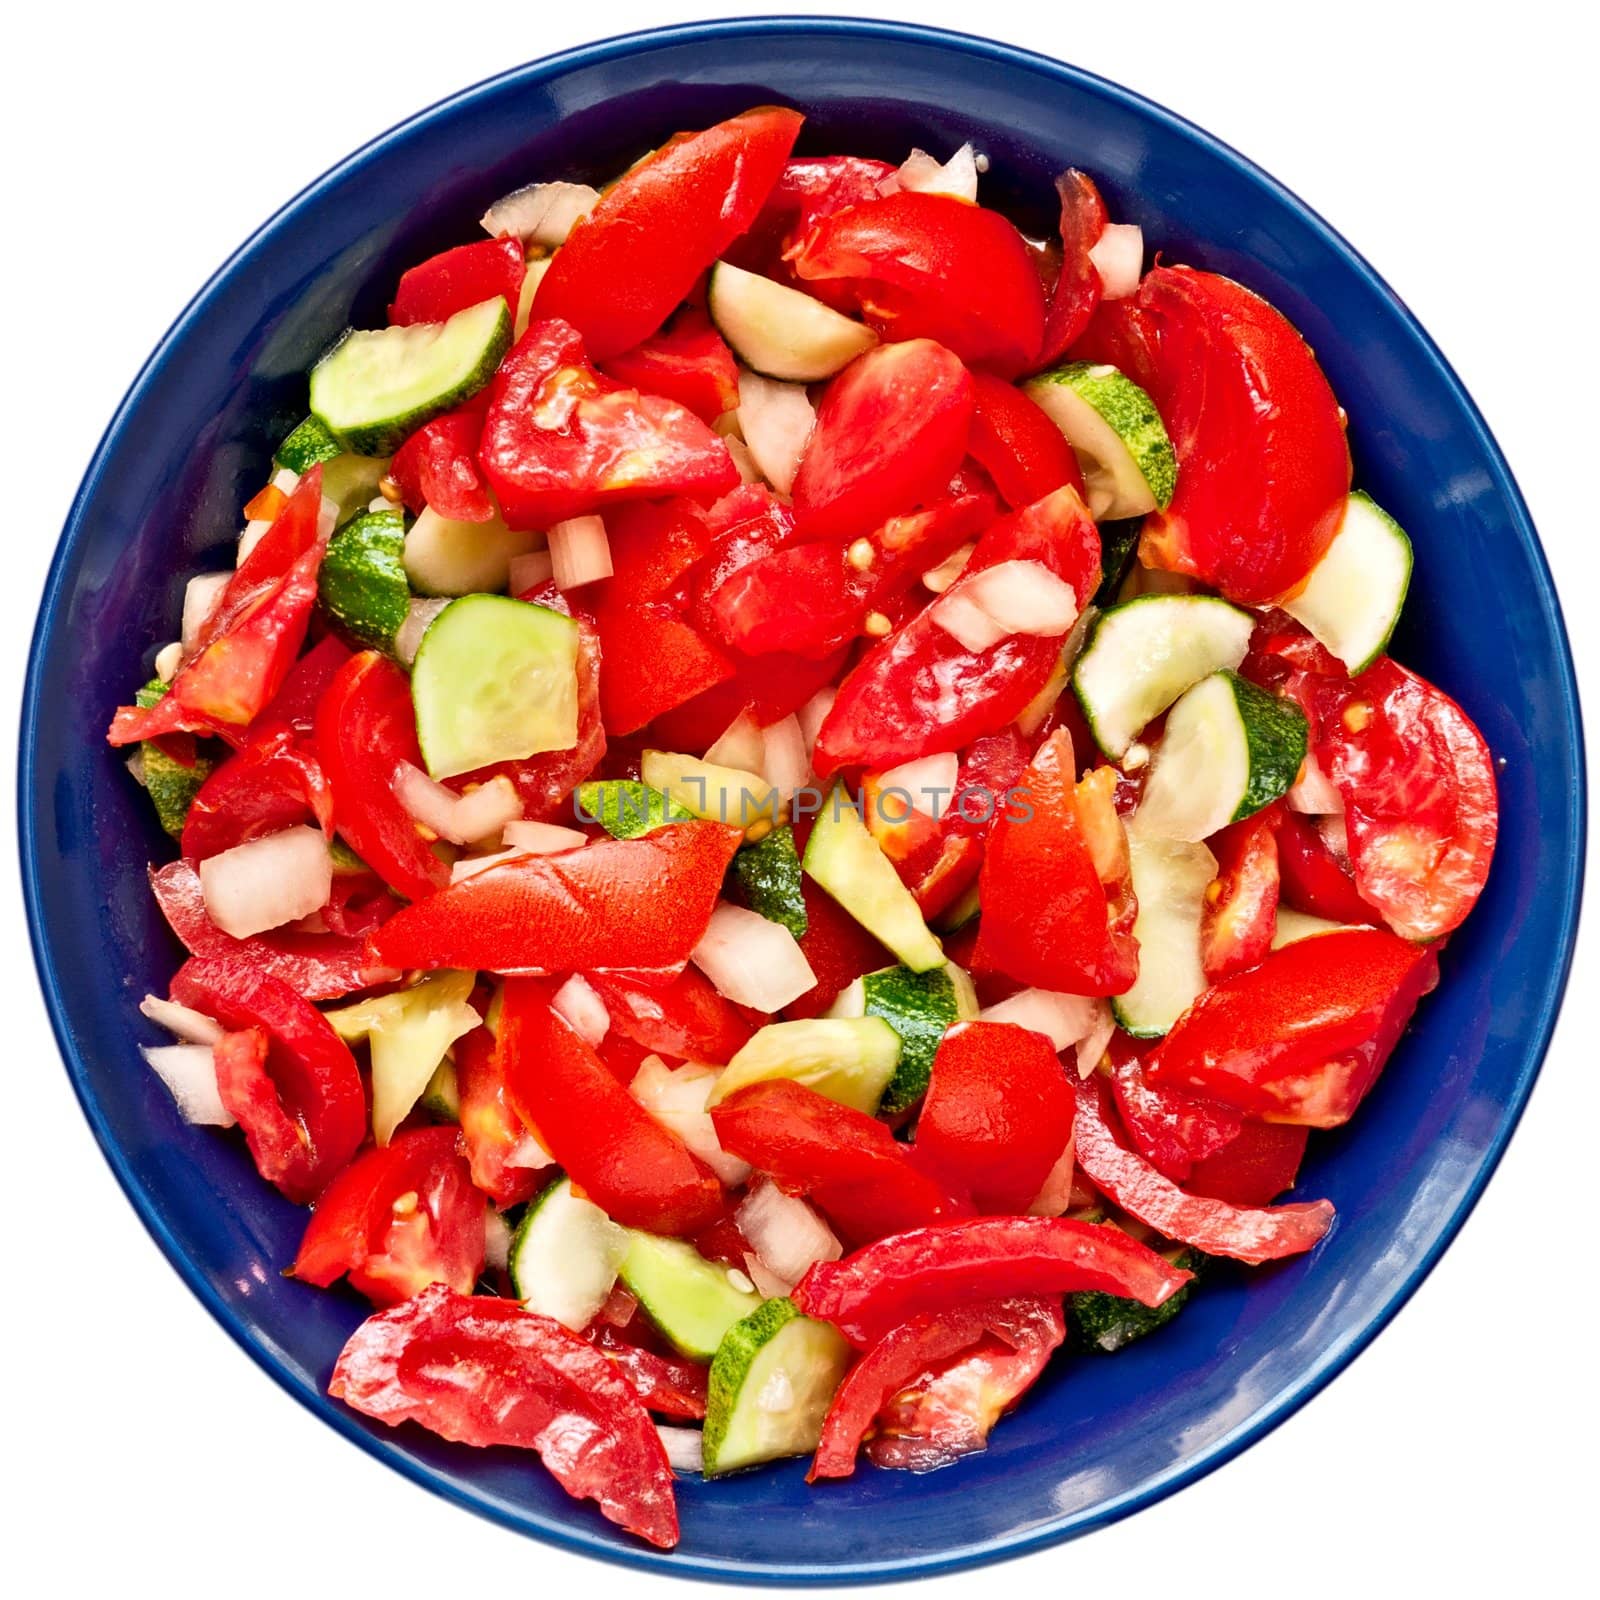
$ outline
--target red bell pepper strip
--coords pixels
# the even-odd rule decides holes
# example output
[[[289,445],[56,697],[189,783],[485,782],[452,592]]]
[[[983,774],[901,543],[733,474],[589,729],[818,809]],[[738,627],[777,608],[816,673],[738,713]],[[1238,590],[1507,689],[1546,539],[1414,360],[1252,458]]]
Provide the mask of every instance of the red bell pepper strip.
[[[840,210],[816,222],[798,242],[791,259],[801,280],[846,280],[867,321],[887,339],[933,338],[967,363],[1012,378],[1036,364],[1044,331],[1044,297],[1031,253],[1013,224],[999,213],[942,194],[902,191]]]
[[[173,976],[172,998],[215,1019],[230,1032],[262,1029],[268,1042],[264,1058],[253,1046],[239,1050],[226,1066],[235,1102],[230,1107],[245,1129],[260,1170],[293,1201],[311,1201],[353,1156],[366,1131],[366,1101],[356,1063],[347,1046],[308,1001],[280,979],[236,959],[192,958]],[[219,1057],[219,1086],[228,1105],[230,1089]]]
[[[1332,1224],[1335,1208],[1326,1200],[1260,1209],[1246,1208],[1185,1192],[1121,1142],[1113,1128],[1109,1088],[1097,1074],[1079,1083],[1076,1129],[1077,1160],[1091,1183],[1127,1214],[1170,1239],[1193,1246],[1207,1254],[1225,1256],[1253,1264],[1301,1253],[1315,1246]]]
[[[585,1337],[606,1356],[648,1409],[660,1415],[687,1420],[699,1420],[705,1416],[707,1395],[707,1368],[696,1363],[640,1346],[612,1324],[598,1319],[585,1330]]]
[[[724,252],[724,258],[744,269],[791,282],[796,278],[791,265],[782,259],[791,242],[803,236],[815,222],[844,207],[879,198],[881,184],[896,171],[890,163],[853,155],[790,159],[751,227]],[[828,285],[806,286],[826,290]]]
[[[1324,832],[1323,823],[1287,809],[1280,814],[1276,833],[1281,899],[1294,909],[1346,924],[1367,925],[1375,922],[1375,909],[1367,904],[1356,887],[1348,855],[1336,850]]]
[[[1076,169],[1067,169],[1055,182],[1060,201],[1061,266],[1048,300],[1039,366],[1048,366],[1058,362],[1084,332],[1101,298],[1103,285],[1089,253],[1102,235],[1108,219],[1106,207],[1091,177]]]
[[[1179,1020],[1147,1062],[1149,1081],[1208,1096],[1263,1119],[1332,1128],[1346,1122],[1374,1082],[1422,996],[1437,982],[1437,954],[1376,929],[1350,929],[1301,940],[1278,949],[1258,965],[1208,989]]]
[[[533,304],[534,318],[561,318],[581,331],[595,359],[604,360],[632,348],[658,330],[700,277],[756,218],[779,179],[803,120],[799,112],[771,106],[755,108],[700,132],[679,134],[619,178],[574,228],[539,285]]]
[[[965,1212],[965,1204],[923,1169],[883,1123],[852,1108],[843,1106],[794,1081],[776,1080],[752,1084],[732,1094],[711,1112],[721,1146],[766,1174],[786,1190],[804,1192],[848,1241],[864,1242]]]
[[[989,373],[975,372],[972,376],[974,401],[967,451],[989,475],[1007,506],[1015,510],[1031,504],[1065,484],[1084,496],[1084,480],[1074,452],[1059,429],[1027,394]]]
[[[504,360],[491,383],[478,458],[510,527],[535,530],[625,501],[684,493],[712,499],[738,485],[738,471],[724,442],[681,404],[619,385],[599,374],[590,363],[582,338],[570,324],[556,320],[535,320]]]
[[[708,424],[739,405],[738,367],[733,354],[704,311],[694,306],[685,307],[666,329],[600,363],[602,371],[614,381],[645,394],[657,395],[682,405]]]
[[[981,1301],[918,1315],[889,1331],[864,1354],[839,1385],[826,1417],[806,1481],[851,1476],[862,1441],[883,1408],[926,1369],[969,1350],[991,1332],[1007,1343],[1024,1337],[1018,1330],[1042,1314],[1048,1320],[1052,1308],[1059,1321],[1059,1305],[1030,1297]]]
[[[1279,875],[1276,831],[1280,808],[1276,804],[1222,830],[1210,843],[1218,864],[1218,874],[1206,891],[1200,933],[1203,971],[1214,982],[1254,965],[1267,956],[1274,933],[1279,892]]]
[[[745,1012],[723,997],[699,971],[690,966],[667,986],[647,986],[615,976],[595,974],[590,981],[605,1003],[613,1028],[646,1050],[676,1060],[724,1065],[752,1036],[758,1024],[748,1019],[757,1014]]]
[[[562,855],[516,858],[477,874],[401,911],[373,935],[373,959],[404,968],[453,968],[501,972],[595,971],[680,968],[704,933],[719,896],[723,874],[743,837],[739,829],[718,822],[682,822],[633,840],[603,839]]]
[[[869,1348],[893,1328],[915,1316],[984,1300],[1022,1294],[1052,1295],[1093,1290],[1133,1299],[1152,1307],[1160,1305],[1193,1276],[1115,1228],[1062,1218],[1003,1217],[951,1222],[921,1228],[866,1246],[840,1261],[816,1263],[797,1287],[792,1298],[806,1314],[831,1322],[858,1348]]]
[[[725,1209],[721,1184],[672,1132],[653,1119],[614,1077],[594,1051],[550,1004],[557,985],[548,979],[510,979],[505,986],[498,1036],[508,1102],[577,1185],[617,1223],[661,1234],[690,1235],[711,1224]]]
[[[487,1028],[479,1028],[457,1040],[454,1047],[459,1108],[458,1119],[473,1183],[503,1209],[526,1202],[544,1185],[546,1172],[514,1164],[526,1136],[526,1130],[507,1099],[502,1055]]]
[[[1238,1138],[1244,1122],[1240,1113],[1231,1107],[1147,1081],[1141,1052],[1121,1033],[1112,1036],[1110,1080],[1123,1127],[1137,1151],[1168,1179],[1181,1183],[1189,1178],[1196,1164],[1222,1150]]]
[[[938,1047],[916,1130],[916,1146],[928,1170],[957,1191],[969,1193],[980,1212],[1022,1213],[1036,1197],[1073,1132],[1074,1098],[1060,1059],[1046,1036],[1007,1023],[972,1021],[949,1030]]]
[[[217,767],[196,792],[186,816],[182,837],[183,858],[197,862],[247,841],[312,819],[328,837],[333,833],[332,793],[316,757],[287,726],[266,733]]]
[[[341,1351],[329,1388],[330,1395],[391,1426],[413,1420],[445,1439],[481,1446],[500,1445],[534,1449],[570,1496],[595,1499],[604,1517],[662,1548],[671,1548],[679,1538],[673,1479],[660,1438],[635,1392],[600,1351],[553,1320],[525,1311],[515,1301],[461,1295],[438,1283],[412,1299],[371,1317],[358,1328]]]
[[[1310,1133],[1306,1126],[1245,1121],[1237,1137],[1215,1153],[1195,1162],[1185,1184],[1189,1193],[1223,1200],[1242,1207],[1265,1206],[1294,1186]]]
[[[1041,747],[989,834],[980,881],[980,899],[985,907],[973,960],[982,969],[1001,972],[1018,983],[1062,992],[1101,996],[1125,993],[1138,975],[1138,950],[1132,927],[1137,913],[1124,828],[1111,800],[1112,772],[1101,767],[1074,785],[1074,757],[1065,731],[1058,729]]]
[[[417,1128],[398,1133],[386,1148],[371,1148],[333,1178],[318,1200],[295,1260],[292,1274],[299,1279],[325,1288],[341,1276],[379,1308],[404,1301],[437,1281],[462,1294],[469,1294],[484,1266],[486,1201],[473,1185],[455,1126]]]
[[[316,708],[335,674],[350,658],[352,651],[331,633],[320,640],[295,661],[275,696],[245,731],[244,738],[248,743],[277,727],[287,725],[300,735],[307,736],[313,732]]]
[[[333,790],[335,826],[359,856],[398,893],[412,900],[421,900],[449,883],[449,867],[433,853],[394,793],[394,776],[402,761],[421,767],[409,681],[395,664],[373,650],[353,656],[333,677],[319,705],[315,725],[317,752]]]
[[[965,456],[972,405],[972,379],[955,355],[926,338],[877,348],[859,357],[829,384],[818,411],[816,424],[792,486],[795,513],[803,535],[809,539],[852,539],[940,495]]]
[[[400,973],[368,958],[366,928],[359,935],[299,932],[293,929],[276,929],[240,941],[214,925],[206,909],[199,876],[193,864],[180,858],[150,872],[152,891],[173,932],[192,956],[237,961],[280,980],[312,1001],[332,1000],[373,984],[393,981]]]
[[[491,521],[497,512],[477,462],[484,420],[478,407],[452,411],[425,424],[406,440],[392,458],[388,473],[400,490],[404,504],[415,516],[429,505],[441,518],[478,523]]]
[[[930,606],[866,653],[841,684],[835,703],[819,732],[813,759],[818,775],[825,778],[850,765],[886,769],[934,751],[961,748],[1010,724],[1046,684],[1060,656],[1061,640],[1023,635],[1010,636],[979,652],[970,651],[941,626]],[[1077,493],[1065,487],[992,525],[979,540],[962,576],[948,593],[959,593],[975,573],[1004,561],[1038,561],[1074,588],[1080,608],[1088,603],[1100,578],[1100,545],[1096,529]]]
[[[504,236],[478,241],[444,251],[403,272],[388,316],[391,327],[443,322],[455,314],[499,295],[513,315],[516,311],[526,269],[524,246],[517,239]]]
[[[841,991],[863,974],[896,964],[893,954],[806,875],[800,881],[808,928],[797,940],[817,980],[816,986],[785,1007],[785,1015],[792,1019],[818,1016],[832,1006]]]

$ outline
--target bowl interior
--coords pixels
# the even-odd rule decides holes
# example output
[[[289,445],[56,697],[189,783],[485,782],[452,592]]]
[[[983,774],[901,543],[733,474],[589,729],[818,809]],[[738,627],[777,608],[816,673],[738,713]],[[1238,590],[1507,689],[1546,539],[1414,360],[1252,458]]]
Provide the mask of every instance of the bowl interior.
[[[1000,47],[888,25],[780,21],[685,28],[595,47],[516,71],[433,109],[333,170],[260,231],[190,307],[137,383],[107,436],[73,512],[42,611],[23,725],[22,821],[26,872],[41,970],[66,1058],[97,1135],[148,1225],[207,1305],[284,1386],[348,1435],[438,1490],[510,1524],[598,1554],[707,1576],[834,1579],[907,1575],[1030,1547],[1097,1524],[1211,1467],[1309,1395],[1379,1328],[1443,1248],[1495,1162],[1541,1059],[1569,958],[1582,856],[1582,758],[1570,664],[1546,570],[1512,481],[1468,400],[1398,302],[1316,217],[1229,151],[1152,106],[1070,69]],[[398,271],[432,250],[476,236],[476,217],[499,194],[538,177],[605,177],[672,132],[773,100],[808,113],[801,149],[902,157],[913,144],[944,152],[971,138],[991,157],[984,196],[1042,234],[1052,228],[1052,177],[1071,163],[1097,176],[1113,210],[1171,258],[1227,272],[1271,298],[1306,333],[1349,412],[1357,478],[1413,535],[1418,567],[1395,654],[1461,699],[1501,760],[1502,828],[1498,858],[1482,903],[1443,958],[1444,976],[1352,1130],[1314,1138],[1300,1193],[1334,1199],[1339,1223],[1310,1259],[1210,1284],[1169,1330],[1113,1359],[1060,1361],[981,1455],[926,1478],[863,1469],[846,1484],[807,1490],[798,1464],[680,1491],[684,1543],[671,1557],[645,1552],[515,1453],[454,1448],[409,1427],[395,1433],[338,1408],[322,1394],[336,1353],[364,1305],[282,1279],[305,1218],[257,1179],[241,1141],[185,1128],[133,1046],[156,1039],[135,1008],[143,992],[163,989],[181,956],[147,892],[145,865],[171,851],[101,733],[172,630],[188,575],[229,561],[243,501],[263,479],[273,445],[305,411],[305,369],[347,322],[377,326]]]

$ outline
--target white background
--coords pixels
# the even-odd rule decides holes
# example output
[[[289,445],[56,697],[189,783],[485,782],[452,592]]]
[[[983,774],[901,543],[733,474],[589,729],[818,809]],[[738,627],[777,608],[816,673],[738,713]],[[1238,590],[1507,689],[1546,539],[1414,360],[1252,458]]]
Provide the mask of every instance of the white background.
[[[1282,4],[924,4],[879,13],[989,32],[1112,77],[1194,119],[1263,164],[1345,232],[1412,306],[1475,394],[1520,478],[1561,587],[1592,706],[1600,679],[1600,630],[1594,625],[1596,370],[1591,62],[1562,5],[1522,3],[1475,27],[1472,8]],[[4,681],[20,685],[27,634],[55,536],[100,431],[148,351],[202,280],[270,212],[338,158],[411,111],[519,61],[628,28],[746,8],[383,0],[84,7],[56,0],[7,27],[3,118],[8,248],[0,255],[7,582],[0,594]],[[341,1595],[357,1584],[406,1585],[408,1594],[627,1592],[652,1581],[532,1545],[441,1503],[357,1452],[292,1403],[214,1325],[161,1260],[99,1158],[62,1074],[33,981],[9,849],[0,932],[14,987],[8,1014],[9,1129],[0,1160],[0,1213],[8,1230],[1,1323],[10,1513],[0,1570],[13,1594],[159,1586],[171,1595]],[[1344,1596],[1352,1591],[1573,1594],[1593,1581],[1597,1093],[1592,995],[1600,974],[1591,925],[1562,1027],[1523,1126],[1478,1212],[1411,1307],[1332,1389],[1240,1460],[1130,1522],[1008,1568],[928,1581],[947,1600],[1030,1584],[1087,1596]],[[8,696],[2,758],[12,759],[15,705]]]

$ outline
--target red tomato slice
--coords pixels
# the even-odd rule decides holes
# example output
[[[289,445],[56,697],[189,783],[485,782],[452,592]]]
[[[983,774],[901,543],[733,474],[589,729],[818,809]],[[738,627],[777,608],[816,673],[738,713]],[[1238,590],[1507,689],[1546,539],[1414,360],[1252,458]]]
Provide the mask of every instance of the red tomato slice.
[[[192,958],[174,976],[170,991],[175,1000],[217,1020],[229,1032],[260,1031],[267,1039],[264,1053],[254,1040],[232,1052],[228,1064],[219,1059],[219,1085],[225,1102],[243,1126],[262,1175],[298,1203],[310,1202],[353,1156],[366,1131],[366,1101],[355,1059],[331,1026],[307,1000],[280,979],[236,959]]]
[[[1245,1121],[1237,1137],[1218,1152],[1195,1163],[1185,1185],[1190,1193],[1220,1199],[1242,1207],[1264,1206],[1294,1186],[1310,1132],[1305,1126]]]
[[[1061,265],[1048,302],[1039,366],[1054,365],[1084,332],[1102,295],[1102,283],[1089,253],[1102,234],[1108,220],[1107,209],[1091,177],[1076,169],[1068,169],[1055,182],[1060,200]]]
[[[1241,1114],[1229,1106],[1191,1096],[1169,1086],[1152,1084],[1146,1077],[1142,1056],[1131,1040],[1119,1033],[1112,1037],[1110,1079],[1122,1124],[1137,1151],[1164,1176],[1175,1182],[1187,1181],[1196,1164],[1221,1151],[1238,1138],[1244,1122]]]
[[[812,1018],[829,1009],[841,991],[860,976],[896,964],[894,955],[807,876],[800,880],[808,927],[798,942],[817,980],[815,987],[784,1008],[787,1018]]]
[[[1031,1205],[1072,1134],[1074,1098],[1060,1059],[1046,1036],[1006,1023],[973,1021],[948,1030],[937,1049],[916,1130],[916,1146],[928,1170],[956,1191],[969,1193],[979,1212],[1022,1213]]]
[[[862,1248],[840,1261],[814,1264],[792,1295],[805,1313],[833,1323],[857,1348],[869,1348],[893,1328],[915,1316],[998,1297],[1094,1291],[1132,1298],[1152,1308],[1161,1304],[1193,1277],[1116,1228],[1062,1218],[990,1217],[922,1227]]]
[[[1083,496],[1085,484],[1075,454],[1058,428],[1027,394],[991,374],[977,372],[972,375],[974,400],[967,450],[992,479],[1008,507],[1015,510],[1031,504],[1066,484]]]
[[[449,883],[449,866],[433,853],[393,791],[395,772],[402,761],[421,768],[409,680],[398,666],[373,650],[352,657],[333,677],[319,705],[315,725],[317,751],[333,792],[335,825],[352,849],[397,892],[412,900],[422,899]]]
[[[792,282],[795,277],[792,267],[782,258],[792,239],[802,236],[814,223],[844,207],[879,198],[879,185],[896,171],[890,163],[853,156],[830,156],[789,160],[751,228],[724,253],[724,258],[745,269]]]
[[[797,711],[838,676],[848,651],[847,647],[836,654],[815,661],[781,652],[738,662],[733,675],[659,716],[654,722],[651,743],[660,748],[689,753],[704,753],[744,710],[750,710],[759,724],[765,727]]]
[[[1286,809],[1280,816],[1276,837],[1282,899],[1291,908],[1342,923],[1361,925],[1373,922],[1373,910],[1358,892],[1347,855],[1335,849],[1323,830],[1323,823]]]
[[[965,455],[972,407],[972,380],[956,356],[929,339],[913,339],[901,344],[881,346],[857,358],[828,386],[792,488],[795,514],[807,539],[852,539],[940,495]]]
[[[1437,955],[1377,929],[1351,929],[1300,940],[1276,950],[1260,964],[1212,987],[1181,1017],[1146,1064],[1149,1080],[1214,1098],[1264,1120],[1332,1127],[1345,1123],[1374,1082],[1422,996],[1437,982]]]
[[[312,819],[330,837],[333,831],[332,796],[319,762],[288,727],[281,727],[256,740],[217,767],[196,792],[186,816],[182,837],[183,858],[197,862],[247,841]]]
[[[705,1417],[707,1394],[707,1368],[696,1363],[635,1344],[623,1331],[600,1319],[585,1330],[585,1338],[604,1353],[649,1411],[674,1418],[696,1421]]]
[[[459,1108],[458,1118],[474,1185],[492,1198],[501,1209],[526,1202],[543,1186],[548,1173],[515,1164],[527,1132],[508,1102],[501,1054],[486,1027],[467,1032],[454,1046]]]
[[[840,210],[816,222],[798,242],[791,259],[801,280],[847,280],[867,321],[889,340],[932,338],[971,365],[985,367],[1010,378],[1028,369],[1037,361],[1044,330],[1044,297],[1032,257],[1018,230],[1002,215],[947,195],[902,191]]]
[[[518,239],[499,236],[452,248],[425,260],[402,275],[388,316],[391,327],[443,322],[455,314],[497,296],[505,299],[509,313],[516,311],[526,269],[524,248]]]
[[[379,1307],[397,1304],[437,1281],[462,1294],[469,1294],[484,1266],[486,1200],[473,1185],[456,1127],[428,1127],[399,1132],[387,1148],[368,1150],[334,1178],[319,1198],[292,1269],[300,1280],[325,1287],[348,1273],[350,1284]]]
[[[1351,683],[1327,682],[1317,688],[1317,758],[1344,798],[1346,830],[1357,889],[1397,933],[1414,940],[1434,940],[1457,928],[1474,905],[1488,875],[1498,832],[1498,805],[1493,761],[1479,731],[1454,700],[1421,678],[1384,657]]]
[[[708,424],[739,405],[738,366],[732,353],[702,308],[686,306],[666,329],[601,363],[602,370],[613,380],[647,395],[657,395],[682,405]]]
[[[350,658],[352,652],[336,637],[328,634],[296,660],[286,675],[276,695],[244,732],[247,743],[282,725],[290,726],[297,733],[307,737],[313,730],[316,708],[335,674]]]
[[[738,485],[738,472],[724,442],[681,404],[621,386],[595,372],[578,331],[564,321],[536,320],[508,354],[491,383],[478,458],[510,527],[538,529],[624,501],[681,494],[712,498]]]
[[[484,418],[477,407],[451,412],[424,425],[401,445],[390,463],[389,474],[400,490],[405,506],[415,515],[430,505],[438,515],[456,521],[487,522],[493,519],[497,510],[488,492],[478,461]]]
[[[411,1420],[447,1439],[479,1446],[504,1445],[533,1449],[573,1498],[593,1498],[607,1519],[665,1549],[678,1541],[673,1477],[660,1439],[636,1393],[601,1352],[557,1322],[523,1310],[515,1301],[459,1295],[442,1284],[364,1322],[344,1345],[328,1393],[392,1427]]]
[[[805,1193],[849,1242],[866,1242],[963,1212],[967,1207],[913,1161],[909,1148],[896,1141],[885,1124],[795,1082],[775,1079],[737,1090],[710,1113],[723,1149],[747,1161],[788,1191]]]
[[[573,229],[537,289],[532,310],[535,318],[559,318],[581,331],[595,359],[603,360],[632,348],[658,330],[700,277],[755,220],[780,177],[803,120],[799,112],[771,106],[753,109],[701,132],[679,134],[620,177]]]
[[[1253,1264],[1301,1253],[1315,1246],[1332,1224],[1335,1208],[1326,1200],[1261,1209],[1246,1208],[1184,1192],[1136,1152],[1125,1147],[1114,1130],[1109,1087],[1096,1074],[1079,1083],[1076,1140],[1077,1160],[1092,1184],[1132,1217],[1167,1238],[1194,1246],[1209,1255],[1225,1256]]]
[[[1218,874],[1206,891],[1201,927],[1202,964],[1206,977],[1213,982],[1258,963],[1267,956],[1275,930],[1279,883],[1276,831],[1280,808],[1275,805],[1222,830],[1210,843],[1218,864]]]
[[[697,969],[686,969],[667,986],[650,987],[615,976],[594,975],[591,982],[605,1003],[612,1027],[649,1052],[677,1060],[724,1065],[751,1038],[757,1025],[747,1019],[747,1014],[724,998]]]
[[[690,1235],[714,1221],[724,1210],[723,1190],[717,1179],[672,1132],[653,1119],[616,1079],[592,1049],[552,1007],[553,980],[510,979],[505,986],[498,1040],[509,1104],[577,1185],[619,1224],[661,1234]]]

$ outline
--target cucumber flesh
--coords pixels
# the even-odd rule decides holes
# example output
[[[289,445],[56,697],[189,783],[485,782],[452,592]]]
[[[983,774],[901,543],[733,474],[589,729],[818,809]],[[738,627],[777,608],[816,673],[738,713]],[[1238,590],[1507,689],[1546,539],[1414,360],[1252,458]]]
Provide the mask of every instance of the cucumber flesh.
[[[1134,930],[1139,946],[1139,975],[1133,987],[1110,1002],[1118,1024],[1128,1033],[1143,1038],[1162,1036],[1207,986],[1200,950],[1200,926],[1206,889],[1217,874],[1217,862],[1205,844],[1129,835],[1130,869],[1139,907]]]
[[[1120,761],[1146,725],[1195,684],[1221,668],[1236,668],[1244,659],[1255,619],[1219,598],[1195,595],[1149,595],[1114,606],[1100,614],[1073,668],[1072,686],[1098,744],[1111,759]]]
[[[1096,520],[1137,517],[1169,505],[1178,475],[1175,454],[1161,418],[1148,393],[1113,366],[1074,361],[1030,380],[1026,391],[1052,419],[1074,449],[1084,476],[1090,512]]]
[[[686,754],[646,749],[641,756],[640,775],[646,785],[663,793],[694,816],[744,828],[756,838],[762,837],[773,827],[782,806],[776,789],[763,778],[742,770],[707,762]]]
[[[508,1264],[514,1292],[527,1309],[547,1316],[578,1332],[591,1322],[609,1295],[630,1244],[630,1231],[613,1222],[597,1205],[574,1194],[569,1178],[560,1178],[532,1201],[511,1242]]]
[[[1291,701],[1261,690],[1225,668],[1206,678],[1185,693],[1169,711],[1130,829],[1148,836],[1193,842],[1205,839],[1229,823],[1250,816],[1282,795],[1294,782],[1307,749],[1307,723],[1303,712]]]
[[[426,505],[404,539],[404,566],[409,583],[417,593],[432,596],[461,596],[469,594],[503,592],[508,586],[511,559],[539,547],[542,534],[509,530],[499,517],[483,524],[446,519]]]
[[[805,1317],[788,1298],[776,1298],[727,1331],[711,1367],[703,1440],[705,1476],[717,1476],[772,1460],[810,1453],[817,1445],[825,1417],[851,1359],[850,1347],[833,1326]]]
[[[659,1332],[682,1354],[694,1360],[711,1361],[728,1329],[760,1307],[762,1298],[751,1289],[738,1287],[725,1266],[708,1260],[683,1241],[630,1230],[626,1252],[619,1265],[619,1276]]]
[[[337,505],[336,525],[341,526],[368,508],[379,491],[379,485],[390,466],[390,457],[342,453],[323,463],[323,496]]]
[[[1303,625],[1355,676],[1365,670],[1384,650],[1398,620],[1408,590],[1413,561],[1411,542],[1398,524],[1363,492],[1350,494],[1340,528],[1306,583],[1293,598],[1281,602],[1282,608]]]
[[[337,533],[328,545],[318,577],[320,603],[342,632],[359,647],[379,649],[393,655],[395,635],[409,616],[411,594],[402,557],[405,543],[403,519],[398,511],[381,511],[360,515]]]
[[[1304,939],[1347,930],[1358,925],[1347,924],[1301,912],[1280,905],[1277,911],[1271,949],[1276,950]]]
[[[709,1109],[751,1083],[780,1079],[799,1082],[834,1101],[870,1115],[876,1112],[901,1058],[901,1040],[894,1028],[876,1016],[853,1018],[817,1018],[774,1023],[761,1028],[737,1051],[719,1076],[707,1103]]]
[[[411,678],[420,746],[431,775],[437,779],[458,775],[503,760],[517,760],[546,751],[569,749],[578,741],[577,624],[556,611],[503,596],[473,595],[451,602],[430,625],[418,649]]]
[[[723,262],[713,267],[708,290],[708,312],[725,340],[745,366],[769,378],[802,383],[826,380],[879,341],[873,331],[799,290]]]
[[[511,316],[502,296],[460,311],[443,323],[350,332],[313,369],[310,379],[311,412],[349,451],[374,456],[390,454],[415,430],[469,397],[488,382],[511,343]]]

